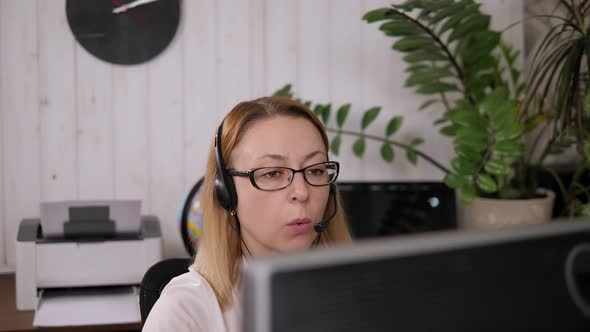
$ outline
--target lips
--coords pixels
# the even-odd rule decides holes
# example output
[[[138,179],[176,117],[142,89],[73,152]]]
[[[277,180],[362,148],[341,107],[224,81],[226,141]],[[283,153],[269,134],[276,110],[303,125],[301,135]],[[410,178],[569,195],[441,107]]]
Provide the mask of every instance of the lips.
[[[311,219],[305,218],[297,218],[288,223],[287,226],[293,233],[298,234],[302,234],[307,232],[311,227]]]

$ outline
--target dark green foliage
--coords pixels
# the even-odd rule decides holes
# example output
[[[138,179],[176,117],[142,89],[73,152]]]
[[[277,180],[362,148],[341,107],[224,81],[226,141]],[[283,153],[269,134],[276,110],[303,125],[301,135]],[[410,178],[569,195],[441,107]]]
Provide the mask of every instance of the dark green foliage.
[[[414,138],[408,143],[403,143],[390,138],[395,135],[402,125],[403,117],[399,116],[394,116],[390,119],[386,128],[384,137],[365,134],[365,130],[377,119],[381,112],[381,107],[376,106],[364,111],[360,125],[360,131],[354,131],[344,130],[343,127],[346,121],[351,108],[351,104],[346,104],[339,106],[336,115],[336,129],[328,127],[330,119],[332,107],[331,103],[323,104],[319,103],[314,105],[312,101],[308,101],[304,104],[312,110],[320,119],[326,127],[326,131],[337,134],[331,139],[330,146],[330,150],[334,155],[339,155],[342,142],[342,135],[351,135],[356,137],[352,147],[353,154],[359,158],[363,157],[366,150],[366,143],[367,139],[381,141],[381,146],[380,151],[382,159],[387,162],[393,162],[395,155],[394,147],[405,150],[408,161],[414,164],[418,162],[418,157],[422,157],[426,159],[444,172],[449,172],[446,168],[439,163],[422,152],[415,148],[425,141],[421,138]],[[287,96],[293,98],[292,85],[287,83],[285,86],[276,91],[273,95],[278,96]],[[301,102],[300,98],[295,100]]]
[[[518,53],[501,41],[501,34],[490,29],[490,16],[482,13],[478,4],[471,0],[409,0],[399,5],[373,10],[363,17],[369,23],[375,22],[377,16],[382,31],[388,36],[395,37],[392,49],[403,53],[409,75],[405,83],[406,87],[413,88],[418,94],[433,95],[421,105],[420,110],[442,102],[446,109],[442,117],[435,121],[435,125],[441,125],[441,134],[453,137],[456,156],[451,163],[452,168],[444,179],[446,184],[459,190],[461,201],[469,202],[477,195],[497,194],[507,188],[512,170],[523,157],[524,147],[522,140],[526,127],[519,122],[517,98],[525,86],[519,82],[520,71],[514,66]],[[415,157],[412,152],[414,144],[405,152],[409,161],[415,164]]]

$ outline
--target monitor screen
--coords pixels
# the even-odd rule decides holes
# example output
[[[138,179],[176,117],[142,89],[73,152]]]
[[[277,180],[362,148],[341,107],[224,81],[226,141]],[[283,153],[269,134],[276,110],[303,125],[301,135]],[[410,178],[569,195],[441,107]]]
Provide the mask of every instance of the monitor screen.
[[[341,196],[342,203],[353,236],[357,239],[452,229],[456,228],[455,197],[454,190],[449,188],[442,182],[343,182],[339,181],[338,186]]]
[[[576,331],[590,331],[590,219],[567,221],[560,221],[493,231],[452,231],[358,241],[353,245],[257,258],[243,265],[242,284],[243,331],[247,332],[294,331]]]

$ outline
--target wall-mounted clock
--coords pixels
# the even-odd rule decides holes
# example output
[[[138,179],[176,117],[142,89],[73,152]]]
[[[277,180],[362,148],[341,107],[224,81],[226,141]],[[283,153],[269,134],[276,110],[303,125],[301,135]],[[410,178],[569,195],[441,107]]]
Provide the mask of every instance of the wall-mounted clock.
[[[138,64],[150,60],[162,52],[170,43],[173,39],[179,24],[180,16],[180,4],[178,0],[66,0],[66,13],[69,26],[77,41],[90,53],[98,58],[111,63],[123,65]]]

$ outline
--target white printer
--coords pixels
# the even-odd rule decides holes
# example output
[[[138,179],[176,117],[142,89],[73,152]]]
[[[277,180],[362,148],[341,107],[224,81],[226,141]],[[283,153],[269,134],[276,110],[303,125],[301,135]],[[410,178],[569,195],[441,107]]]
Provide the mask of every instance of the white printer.
[[[41,219],[23,219],[19,226],[16,245],[16,302],[18,310],[36,310],[45,290],[52,289],[139,285],[147,269],[162,259],[162,236],[158,219],[154,216],[140,216],[140,201],[76,201],[41,203]]]

